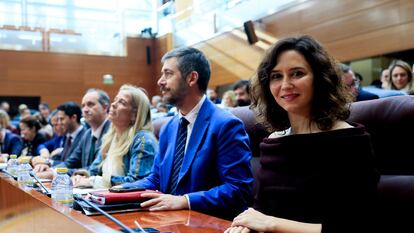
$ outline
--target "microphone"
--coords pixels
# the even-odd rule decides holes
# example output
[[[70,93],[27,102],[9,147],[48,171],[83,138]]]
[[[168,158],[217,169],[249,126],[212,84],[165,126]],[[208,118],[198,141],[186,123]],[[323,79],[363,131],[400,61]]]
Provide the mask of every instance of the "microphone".
[[[91,202],[82,197],[80,194],[74,194],[73,196],[75,200],[80,201],[82,201],[90,206],[96,210],[115,223],[119,226],[125,231],[123,232],[131,233],[135,233],[135,231],[125,225],[117,219],[110,215],[100,208]]]
[[[0,171],[9,176],[15,180],[17,180],[17,178],[18,177],[14,176],[5,169],[4,169],[0,170]]]
[[[49,191],[37,177],[32,170],[31,172],[30,170],[30,174],[29,172],[30,176],[31,176],[36,180],[39,185],[40,183],[40,185],[44,191],[46,195],[50,197],[51,195],[50,191]]]

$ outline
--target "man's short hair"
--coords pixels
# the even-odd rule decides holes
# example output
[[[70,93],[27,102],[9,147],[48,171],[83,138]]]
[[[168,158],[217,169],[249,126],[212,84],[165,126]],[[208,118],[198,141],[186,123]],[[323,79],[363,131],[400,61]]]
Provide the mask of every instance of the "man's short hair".
[[[207,89],[211,74],[210,65],[207,59],[203,53],[199,50],[194,48],[189,47],[179,48],[172,50],[168,52],[162,57],[161,62],[163,63],[167,60],[171,58],[177,58],[177,66],[184,80],[190,73],[194,71],[198,73],[199,77],[197,83],[200,91],[205,93]]]
[[[88,91],[86,93],[96,92],[98,95],[98,102],[103,106],[109,106],[110,104],[110,99],[108,94],[104,91],[100,89],[94,88],[90,88],[92,89],[88,89]]]
[[[250,92],[250,81],[248,80],[240,80],[236,82],[233,87],[233,91],[235,91],[235,90],[240,88],[245,87],[245,89],[248,95]]]
[[[69,101],[71,102],[66,102],[63,104],[58,106],[57,109],[57,110],[62,111],[68,116],[71,117],[76,114],[77,118],[77,122],[80,123],[80,120],[82,116],[82,112],[80,106],[74,102]]]

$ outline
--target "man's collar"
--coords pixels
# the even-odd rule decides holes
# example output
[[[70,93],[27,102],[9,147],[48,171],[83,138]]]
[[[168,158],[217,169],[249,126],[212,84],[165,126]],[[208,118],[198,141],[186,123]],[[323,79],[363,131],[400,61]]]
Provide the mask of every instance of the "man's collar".
[[[180,111],[179,112],[179,118],[184,117],[185,117],[185,119],[189,121],[189,124],[194,124],[195,121],[200,110],[202,105],[206,99],[206,95],[203,95],[199,102],[197,104],[189,113],[184,116],[182,115]]]

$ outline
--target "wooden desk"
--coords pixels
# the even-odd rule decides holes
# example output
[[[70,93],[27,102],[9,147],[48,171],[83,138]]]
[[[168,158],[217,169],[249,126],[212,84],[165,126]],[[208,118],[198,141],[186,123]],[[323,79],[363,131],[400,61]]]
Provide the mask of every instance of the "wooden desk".
[[[17,182],[0,172],[0,226],[1,232],[57,232],[61,233],[106,232],[115,232],[121,228],[103,216],[98,216],[88,217],[79,212],[52,202],[50,198],[32,189],[23,189]],[[223,232],[231,223],[231,222],[194,211],[184,210],[178,211],[146,212],[137,212],[113,214],[113,216],[129,227],[136,228],[134,221],[139,222],[142,227],[150,227],[155,228],[163,232],[176,232],[182,233],[193,232],[214,233]]]

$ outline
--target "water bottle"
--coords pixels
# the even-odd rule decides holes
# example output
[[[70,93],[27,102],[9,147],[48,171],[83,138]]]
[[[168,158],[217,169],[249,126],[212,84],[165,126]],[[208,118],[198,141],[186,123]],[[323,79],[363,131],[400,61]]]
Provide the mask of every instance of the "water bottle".
[[[13,154],[9,156],[11,157],[10,158],[7,163],[7,172],[11,175],[15,177],[17,177],[17,171],[19,164],[17,159],[17,155]]]
[[[31,158],[27,157],[21,159],[21,163],[17,168],[17,180],[19,184],[24,186],[27,187],[33,187],[33,179],[30,175],[30,173],[32,170],[32,168],[30,164],[29,165],[30,159]]]
[[[67,174],[68,170],[67,168],[57,168],[57,175],[53,178],[51,188],[52,195],[51,196],[52,200],[57,203],[60,203],[69,207],[72,207],[73,203],[73,185],[71,179]]]

